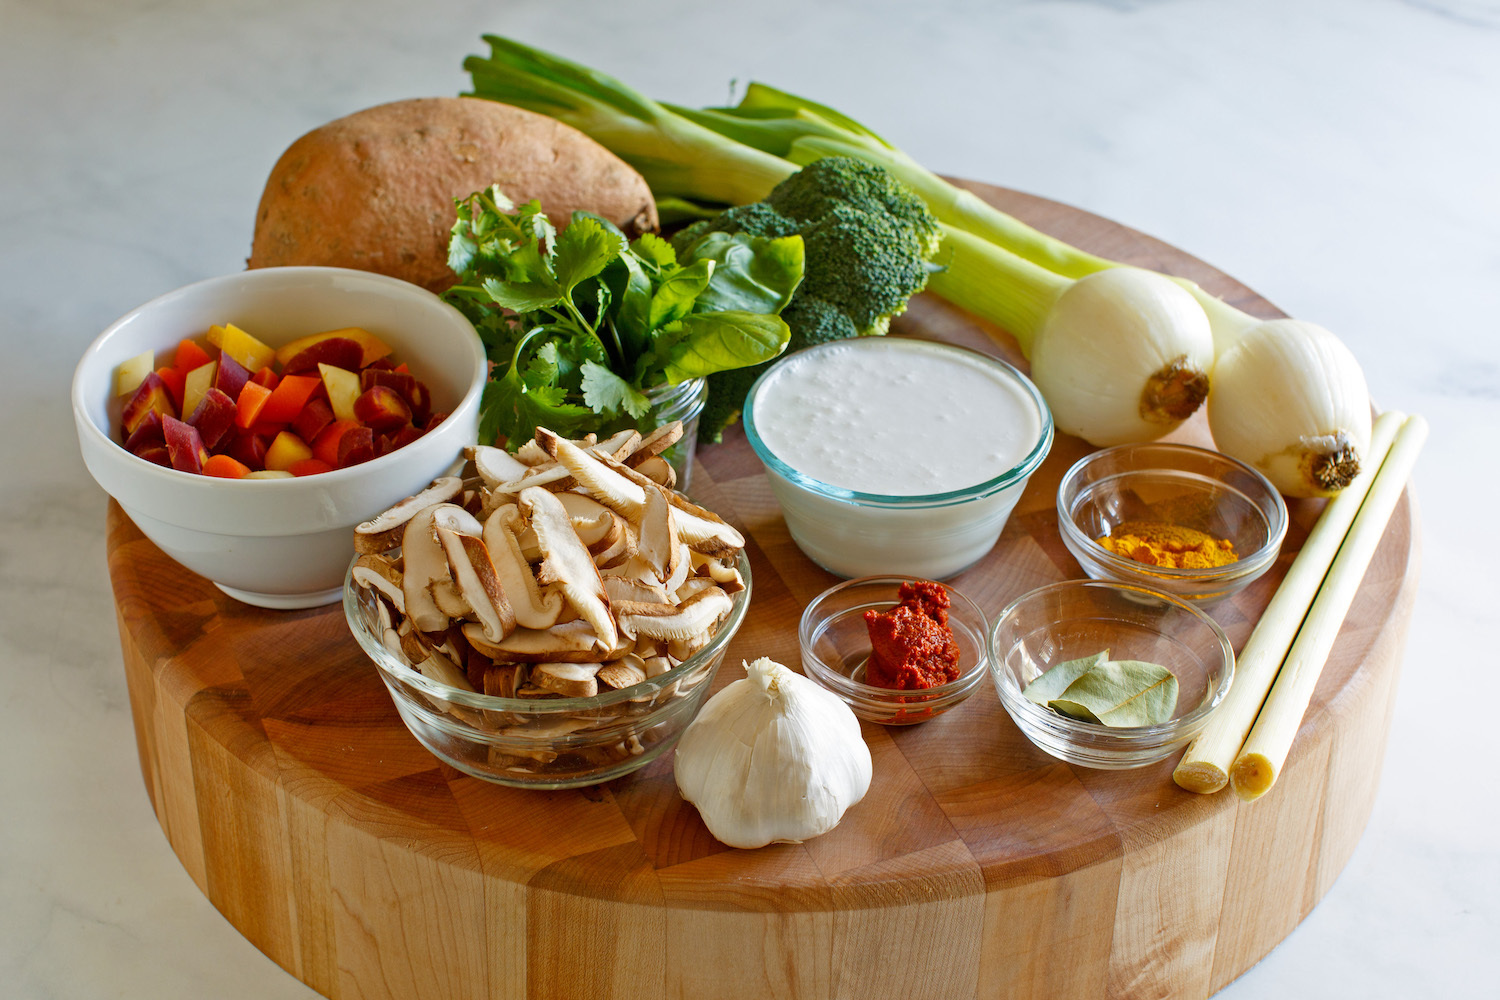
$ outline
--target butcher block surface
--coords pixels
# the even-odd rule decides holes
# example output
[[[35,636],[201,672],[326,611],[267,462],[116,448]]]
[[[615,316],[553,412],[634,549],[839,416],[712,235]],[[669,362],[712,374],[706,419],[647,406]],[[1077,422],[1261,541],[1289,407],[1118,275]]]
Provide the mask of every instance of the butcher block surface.
[[[1277,786],[1258,802],[1186,793],[1171,782],[1172,761],[1133,771],[1092,771],[1045,756],[1013,726],[988,681],[960,707],[917,727],[862,726],[875,763],[871,790],[834,831],[804,844],[735,851],[717,842],[675,790],[670,752],[637,774],[583,790],[545,792],[502,788],[462,774],[429,755],[404,728],[376,671],[349,634],[339,605],[299,612],[270,612],[238,603],[160,553],[112,502],[109,514],[109,557],[142,773],[161,827],[196,885],[248,940],[299,979],[330,998],[731,998],[1208,997],[1282,941],[1328,890],[1353,851],[1373,805],[1417,577],[1418,533],[1410,495],[1400,503],[1347,619]],[[715,684],[741,677],[740,661],[763,655],[798,666],[797,621],[804,605],[837,580],[808,561],[792,542],[758,463],[737,427],[721,445],[700,448],[691,494],[744,532],[755,584],[751,608]],[[952,582],[991,616],[1030,588],[1083,575],[1056,532],[1055,486],[1088,445],[1060,435],[991,554]],[[1257,316],[1280,314],[1248,289],[1173,247],[1074,208],[975,183],[981,196],[1092,252],[1190,277]],[[1318,514],[1320,501],[1291,501],[1288,540],[1274,569],[1245,591],[1209,608],[1239,650]],[[964,344],[1025,366],[1009,337],[924,294],[897,324],[896,333]],[[1208,444],[1201,415],[1171,439]]]

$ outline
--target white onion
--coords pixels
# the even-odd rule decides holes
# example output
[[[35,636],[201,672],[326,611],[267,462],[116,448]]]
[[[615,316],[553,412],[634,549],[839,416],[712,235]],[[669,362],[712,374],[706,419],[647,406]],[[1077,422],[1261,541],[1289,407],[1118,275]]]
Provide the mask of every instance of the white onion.
[[[1169,432],[1195,411],[1209,390],[1208,373],[1215,361],[1211,328],[1202,308],[1188,292],[1160,274],[1135,268],[1121,267],[1098,272],[1071,283],[1055,300],[1031,347],[1032,378],[1051,407],[1057,429],[1101,446],[1152,440]]]
[[[1258,469],[1285,495],[1294,497],[1333,496],[1353,479],[1370,448],[1371,410],[1366,380],[1354,355],[1334,334],[1315,324],[1288,318],[1255,323],[1222,346],[1212,372],[1212,391],[1208,400],[1208,416],[1214,440],[1219,450]]]

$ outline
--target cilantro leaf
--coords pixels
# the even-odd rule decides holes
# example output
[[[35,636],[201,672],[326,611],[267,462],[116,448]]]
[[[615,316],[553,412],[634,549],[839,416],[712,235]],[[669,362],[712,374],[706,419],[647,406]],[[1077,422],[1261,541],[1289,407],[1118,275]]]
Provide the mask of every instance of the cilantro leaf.
[[[574,217],[571,223],[557,238],[551,260],[556,282],[565,292],[570,292],[583,281],[597,275],[604,270],[605,266],[626,248],[622,237],[605,229],[596,219],[581,213]]]
[[[669,268],[677,263],[677,257],[670,243],[653,233],[643,233],[630,247],[638,258],[658,269]]]
[[[646,414],[650,407],[649,400],[644,393],[634,388],[624,379],[608,368],[588,360],[582,367],[583,377],[583,397],[593,410],[602,414],[625,412],[638,419]]]

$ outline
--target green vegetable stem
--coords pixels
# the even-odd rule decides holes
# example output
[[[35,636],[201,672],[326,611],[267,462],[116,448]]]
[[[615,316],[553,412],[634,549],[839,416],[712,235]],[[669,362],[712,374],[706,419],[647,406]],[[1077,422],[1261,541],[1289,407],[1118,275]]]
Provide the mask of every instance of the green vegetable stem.
[[[628,418],[641,422],[649,416],[648,389],[771,360],[784,350],[791,333],[779,315],[802,280],[803,248],[800,236],[777,238],[735,237],[710,253],[680,263],[670,243],[650,233],[632,243],[609,221],[579,211],[560,233],[534,201],[517,209],[497,186],[457,201],[448,262],[460,280],[444,295],[475,324],[493,367],[481,404],[480,440],[520,444],[542,426],[573,436]]]

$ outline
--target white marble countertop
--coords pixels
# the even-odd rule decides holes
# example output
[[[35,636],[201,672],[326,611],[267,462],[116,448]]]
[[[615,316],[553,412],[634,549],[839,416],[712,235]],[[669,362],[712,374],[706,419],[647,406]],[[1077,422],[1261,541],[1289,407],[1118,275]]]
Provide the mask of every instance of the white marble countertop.
[[[260,189],[274,159],[296,136],[330,119],[382,101],[464,90],[461,62],[486,30],[512,35],[615,73],[650,94],[690,105],[723,102],[731,79],[758,78],[823,100],[869,122],[930,167],[1067,201],[1153,234],[1208,260],[1291,312],[1339,331],[1362,361],[1378,403],[1426,415],[1433,433],[1416,473],[1425,563],[1378,800],[1364,838],[1344,874],[1298,930],[1221,996],[1492,997],[1500,972],[1500,814],[1486,762],[1495,745],[1484,716],[1458,712],[1496,682],[1487,644],[1500,597],[1475,535],[1500,487],[1490,435],[1500,429],[1500,5],[1491,0],[1265,0],[1153,0],[704,4],[285,0],[0,0],[0,340],[9,368],[0,396],[0,916],[0,995],[18,998],[305,998],[315,995],[260,954],[211,907],[178,864],[152,814],[138,768],[104,555],[104,496],[81,466],[66,397],[73,365],[87,343],[116,316],[168,289],[243,266]]]

